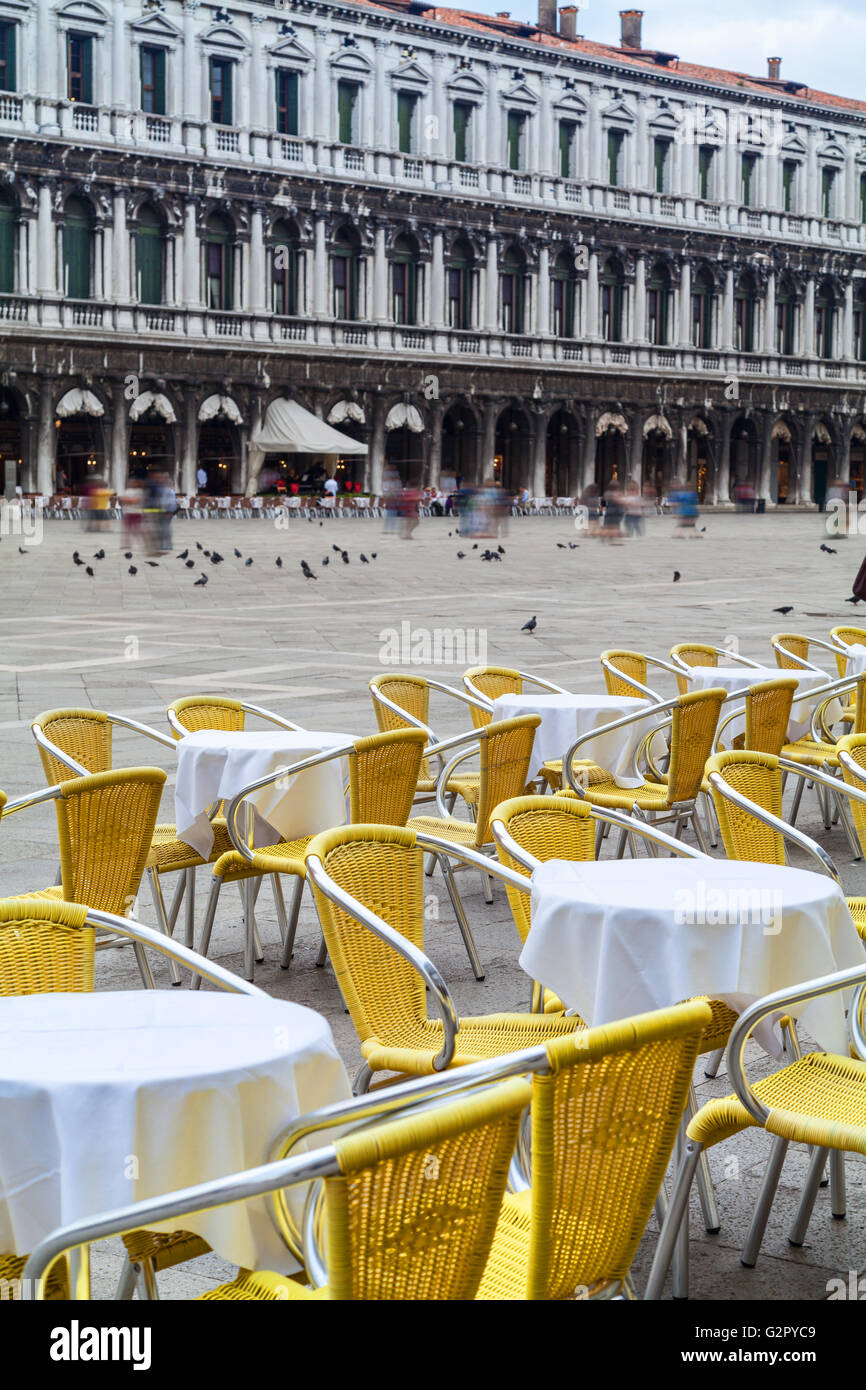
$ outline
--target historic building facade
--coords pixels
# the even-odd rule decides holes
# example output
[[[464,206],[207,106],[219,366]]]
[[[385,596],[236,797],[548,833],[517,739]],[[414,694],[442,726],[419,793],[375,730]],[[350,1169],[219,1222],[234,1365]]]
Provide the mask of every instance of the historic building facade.
[[[863,489],[866,442],[866,106],[787,80],[771,58],[767,78],[715,71],[642,47],[640,12],[623,11],[620,45],[589,43],[576,34],[578,11],[541,1],[538,26],[396,0],[367,5],[330,0],[145,0],[0,0],[0,451],[26,489],[49,493],[103,472],[118,490],[141,461],[166,465],[187,492],[201,464],[214,491],[252,488],[249,442],[270,400],[285,393],[370,446],[366,459],[344,461],[340,474],[377,493],[389,463],[417,482],[495,476],[539,494],[572,495],[615,478],[666,487],[688,479],[706,503],[728,503],[737,480],[751,482],[768,504],[819,501],[837,476]]]

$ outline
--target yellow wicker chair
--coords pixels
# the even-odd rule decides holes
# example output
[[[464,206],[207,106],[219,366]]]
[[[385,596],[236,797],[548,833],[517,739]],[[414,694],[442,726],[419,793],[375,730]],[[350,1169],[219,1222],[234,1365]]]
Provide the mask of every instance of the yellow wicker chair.
[[[324,1179],[328,1284],[314,1291],[284,1277],[266,1272],[242,1273],[235,1281],[201,1295],[206,1300],[297,1300],[320,1299],[377,1301],[474,1299],[484,1273],[499,1214],[521,1117],[533,1094],[528,1083],[517,1077],[437,1106],[357,1129],[333,1143],[338,1174]]]
[[[426,737],[421,730],[407,728],[361,738],[341,750],[331,750],[279,771],[238,793],[228,809],[227,819],[233,848],[215,862],[210,896],[203,924],[199,952],[207,957],[221,886],[226,881],[246,883],[250,888],[254,879],[271,874],[278,883],[280,875],[287,874],[296,879],[290,918],[286,922],[281,897],[277,901],[283,935],[281,965],[286,969],[290,964],[305,876],[305,852],[313,836],[306,836],[257,849],[248,846],[236,830],[238,811],[249,793],[293,772],[344,756],[349,765],[349,805],[351,821],[387,825],[406,825],[415,795]],[[252,979],[253,918],[251,893],[245,899],[246,939],[245,966],[247,978]],[[320,954],[320,964],[324,964],[324,953]]]
[[[744,1053],[748,1038],[758,1024],[774,1016],[785,1016],[798,1004],[866,982],[866,966],[850,969],[767,996],[745,1010],[732,1031],[727,1063],[735,1094],[708,1101],[687,1126],[687,1144],[655,1256],[645,1297],[659,1299],[677,1238],[687,1214],[688,1195],[695,1169],[706,1149],[749,1128],[762,1127],[774,1137],[760,1196],[740,1259],[747,1268],[755,1266],[789,1143],[796,1142],[813,1147],[799,1208],[789,1235],[790,1244],[802,1246],[828,1156],[830,1160],[834,1216],[844,1217],[844,1152],[866,1153],[866,1061],[817,1051],[801,1057],[793,1035],[794,1062],[752,1085],[744,1072]],[[861,987],[851,1008],[852,1030],[861,1053],[866,1046]],[[687,1237],[681,1269],[674,1274],[674,1297],[688,1297]]]
[[[833,627],[830,631],[831,641],[834,645],[834,653],[839,677],[844,678],[847,673],[847,657],[843,649],[853,645],[866,645],[866,629],[849,626],[842,625]]]
[[[358,825],[329,831],[314,838],[307,849],[307,868],[328,950],[344,1000],[361,1041],[364,1064],[356,1081],[356,1090],[366,1090],[373,1073],[384,1071],[423,1075],[512,1052],[582,1027],[580,1020],[540,1014],[497,1014],[459,1019],[441,975],[424,954],[424,913],[423,851],[425,839],[408,828]],[[425,986],[441,1017],[428,1020]],[[508,877],[497,865],[495,873]]]
[[[477,815],[474,822],[464,821],[448,815],[413,817],[409,822],[410,828],[451,844],[481,851],[493,843],[490,825],[491,813],[498,804],[524,792],[527,784],[535,730],[541,722],[539,715],[526,715],[515,719],[492,722],[463,737],[446,741],[442,746],[447,752],[465,743],[471,745],[469,750],[457,755],[441,773],[444,782],[451,767],[462,757],[472,756],[477,743],[480,762],[480,779]],[[443,845],[436,853],[476,979],[481,980],[484,975],[469,923],[460,897],[447,847]],[[487,900],[492,901],[488,879],[484,878]]]
[[[569,762],[568,775],[572,790],[596,806],[622,810],[652,818],[652,823],[675,822],[677,835],[691,821],[702,850],[709,851],[697,811],[696,800],[702,788],[706,760],[711,754],[720,711],[727,694],[721,687],[702,691],[681,694],[671,704],[670,754],[668,771],[634,789],[621,789],[612,778],[583,788],[575,782],[571,750],[566,755]]]
[[[719,657],[723,658],[725,664],[735,664],[754,669],[758,667],[758,663],[726,649],[699,643],[680,643],[671,648],[670,655],[674,665],[683,668],[677,675],[679,694],[688,693],[689,687],[686,667],[715,667],[719,665]]]
[[[470,696],[482,703],[491,702],[502,694],[522,694],[527,683],[549,693],[564,693],[563,688],[534,675],[511,668],[492,666],[478,666],[467,669],[463,676],[463,683]],[[493,713],[478,707],[472,707],[472,718],[476,729],[492,722]]]
[[[786,837],[816,858],[822,869],[840,882],[839,874],[831,858],[823,848],[783,820],[783,781],[784,761],[770,754],[742,751],[731,751],[713,756],[707,764],[707,776],[726,854],[729,859],[784,865],[787,861],[785,843]],[[866,944],[866,897],[845,898],[858,931]],[[866,825],[866,804],[851,796],[855,824]]]
[[[18,899],[0,899],[0,997],[59,992],[72,993],[93,991],[95,934],[87,925],[88,908],[95,904],[58,899],[52,891],[50,896],[28,895]],[[139,1230],[124,1238],[131,1263],[123,1278],[128,1287],[140,1267],[148,1296],[155,1296],[154,1274],[161,1269],[208,1252],[210,1248],[202,1239],[184,1231],[161,1233]],[[66,855],[78,845],[76,823],[86,818],[87,802],[106,811],[106,798],[92,799],[85,790],[60,823],[71,822],[66,835],[61,831],[61,848]],[[20,1280],[27,1257],[0,1254],[0,1280],[8,1281],[2,1287],[15,1289],[14,1281]],[[68,1274],[65,1260],[53,1267],[48,1284],[48,1298],[69,1299]],[[87,888],[100,889],[99,878],[86,880]],[[100,885],[104,902],[117,897]],[[140,836],[143,849],[147,846],[147,834]],[[113,811],[119,810],[120,802],[114,798]],[[102,775],[117,778],[124,774],[115,773]],[[155,822],[157,797],[152,811]]]
[[[601,653],[600,658],[607,691],[610,695],[630,697],[642,694],[657,701],[662,698],[648,686],[648,668],[652,666],[677,677],[681,674],[672,663],[638,652],[625,649],[610,649]]]
[[[392,674],[387,673],[375,677],[368,683],[379,730],[384,732],[411,727],[423,729],[432,745],[438,741],[429,724],[429,702],[431,690],[441,691],[468,704],[475,710],[479,708],[473,698],[440,682],[430,681],[421,676],[406,673]],[[449,809],[453,807],[455,798],[459,794],[473,809],[477,804],[480,779],[477,773],[467,772],[450,780],[445,790],[449,798]],[[437,779],[428,757],[422,760],[416,795],[416,801],[434,800]]]
[[[777,664],[781,669],[790,670],[812,669],[826,676],[826,672],[811,659],[812,648],[820,648],[832,654],[838,663],[839,651],[829,642],[802,634],[788,633],[777,633],[772,636],[770,640]]]
[[[745,732],[734,737],[731,744],[735,748],[744,748],[754,751],[771,753],[778,756],[787,741],[787,729],[798,682],[794,676],[761,682],[749,688],[744,698],[745,720]],[[715,752],[724,751],[724,732],[727,725],[738,716],[736,710],[720,723],[715,742]]]
[[[547,1043],[550,1073],[532,1075],[532,1183],[529,1191],[506,1195],[478,1298],[567,1300],[600,1292],[605,1285],[623,1286],[665,1176],[688,1094],[692,1072],[710,1011],[705,1002],[695,1001],[590,1029],[581,1034]]]

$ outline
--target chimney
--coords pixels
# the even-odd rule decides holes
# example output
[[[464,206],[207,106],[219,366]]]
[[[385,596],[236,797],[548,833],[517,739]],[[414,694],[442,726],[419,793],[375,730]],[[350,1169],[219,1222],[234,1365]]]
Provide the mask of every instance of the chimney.
[[[556,19],[557,15],[556,0],[539,0],[538,9],[538,20],[537,27],[547,32],[556,33],[557,24]]]
[[[775,82],[780,80],[781,57],[770,57],[767,59],[768,65],[768,77]]]
[[[620,11],[621,25],[621,47],[638,50],[642,49],[641,34],[641,25],[644,12],[639,10]]]
[[[560,35],[568,39],[575,40],[577,32],[576,30],[578,11],[578,6],[567,6],[559,8],[560,24]]]

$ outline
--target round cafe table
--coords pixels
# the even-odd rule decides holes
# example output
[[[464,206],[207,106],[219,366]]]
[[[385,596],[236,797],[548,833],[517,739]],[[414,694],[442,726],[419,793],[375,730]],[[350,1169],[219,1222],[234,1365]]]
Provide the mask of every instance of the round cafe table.
[[[56,1227],[138,1201],[265,1163],[272,1143],[294,1117],[350,1096],[349,1081],[325,1018],[306,1007],[267,998],[208,992],[132,991],[83,994],[44,994],[0,999],[0,1252],[26,1255]],[[185,1217],[181,1228],[197,1233],[233,1265],[291,1273],[298,1265],[277,1233],[264,1198]],[[296,1220],[302,1217],[302,1189],[291,1199]],[[177,1220],[155,1229],[178,1229]]]
[[[809,697],[812,689],[825,686],[831,678],[821,672],[772,668],[724,667],[693,667],[686,675],[692,690],[702,690],[721,687],[730,693],[748,689],[754,685],[783,677],[795,677],[798,683],[787,727],[787,740],[792,743],[810,734],[812,716],[818,699]],[[732,721],[727,727],[724,738],[726,743],[745,730],[745,717]],[[830,724],[837,720],[842,709],[837,700],[828,711]],[[737,707],[734,701],[723,707],[721,717],[723,721]]]
[[[211,852],[214,836],[206,810],[221,800],[227,803],[246,786],[280,769],[317,754],[350,744],[351,735],[310,730],[229,732],[204,730],[185,735],[178,743],[175,794],[175,815],[178,836],[206,860]],[[344,788],[347,776],[346,759],[337,758],[254,793],[250,799],[255,813],[254,842],[261,846],[298,838],[347,823],[347,808]]]
[[[702,995],[721,999],[737,1012],[768,993],[863,963],[863,948],[840,887],[828,876],[789,867],[723,860],[650,858],[582,863],[550,859],[535,869],[532,878],[531,928],[520,957],[520,965],[535,980],[552,990],[589,1024],[600,1024]],[[842,996],[837,994],[811,1002],[800,1014],[804,1029],[823,1049],[848,1055],[848,1036]],[[767,1050],[779,1056],[779,1044],[771,1027],[755,1034]]]
[[[538,771],[546,761],[561,759],[577,738],[642,709],[652,710],[652,702],[643,697],[631,697],[606,694],[529,693],[501,695],[493,701],[494,719],[507,719],[534,713],[540,715],[541,723],[535,731],[532,757],[533,771]],[[636,788],[643,784],[643,778],[634,772],[634,758],[642,740],[655,723],[651,716],[586,742],[577,753],[578,759],[590,759],[611,774],[619,788]]]

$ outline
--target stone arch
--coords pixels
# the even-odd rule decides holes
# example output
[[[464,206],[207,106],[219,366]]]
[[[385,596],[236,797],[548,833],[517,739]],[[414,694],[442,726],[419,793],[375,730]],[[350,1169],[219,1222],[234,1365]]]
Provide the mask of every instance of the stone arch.
[[[500,483],[506,492],[515,492],[525,485],[531,487],[531,456],[532,428],[530,412],[520,403],[510,403],[501,410],[495,425],[494,474],[496,482]]]

